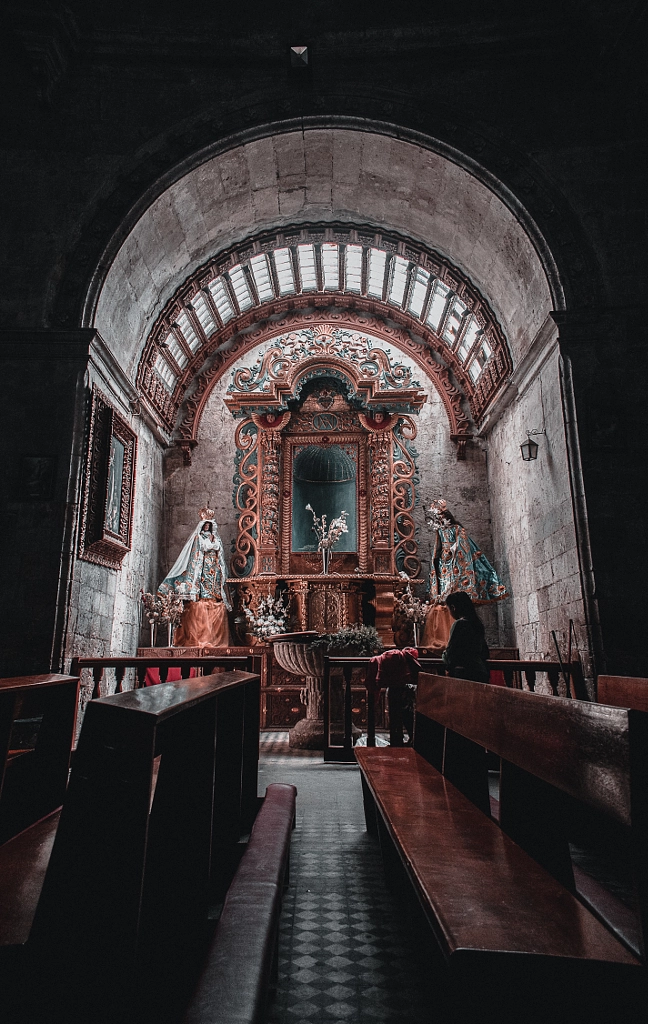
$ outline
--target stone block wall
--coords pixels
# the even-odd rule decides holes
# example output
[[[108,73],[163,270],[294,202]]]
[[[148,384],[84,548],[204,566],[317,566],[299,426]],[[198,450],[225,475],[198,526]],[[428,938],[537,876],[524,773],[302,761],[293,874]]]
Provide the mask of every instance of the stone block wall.
[[[146,332],[174,291],[210,256],[265,229],[296,223],[343,220],[355,225],[379,223],[449,254],[488,298],[508,337],[515,359],[521,356],[526,339],[534,335],[552,306],[545,273],[527,234],[512,212],[492,191],[456,163],[414,144],[366,132],[329,129],[292,132],[260,139],[221,154],[193,169],[149,206],[119,250],[104,283],[98,303],[95,324],[129,372],[134,374]]]
[[[133,656],[140,645],[150,643],[147,623],[142,614],[140,591],[155,591],[159,580],[161,524],[164,503],[161,446],[141,418],[131,411],[127,395],[114,380],[108,383],[92,367],[86,379],[86,400],[94,381],[137,435],[131,546],[118,570],[100,566],[78,556],[78,512],[83,491],[87,438],[86,432],[89,401],[85,403],[86,411],[82,419],[84,431],[78,447],[79,470],[75,511],[76,530],[72,540],[72,562],[62,662],[67,671],[73,656]],[[93,691],[92,672],[83,669],[81,676],[80,706],[77,728],[81,726],[84,711]],[[115,691],[114,673],[107,670],[101,684],[102,695]],[[129,669],[122,683],[124,690],[135,685],[135,673]],[[166,645],[166,627],[159,632],[159,643]]]
[[[139,642],[139,591],[157,585],[160,529],[163,501],[161,448],[144,422],[130,411],[128,388],[99,373],[91,360],[96,340],[93,329],[67,332],[5,332],[0,335],[0,365],[6,389],[2,407],[7,428],[0,433],[4,482],[0,497],[0,551],[6,575],[1,597],[0,628],[0,675],[27,674],[67,669],[73,655],[133,654]],[[138,435],[133,518],[132,546],[118,571],[78,559],[78,522],[85,468],[90,391],[94,381]],[[38,496],[38,485],[26,479],[26,460],[52,460],[52,483]]]
[[[147,625],[142,618],[140,608],[140,590],[153,591],[157,587],[160,570],[160,540],[163,506],[162,455],[159,445],[142,422],[131,416],[130,424],[138,436],[131,550],[126,554],[119,570],[97,565],[75,556],[71,583],[70,606],[66,643],[66,661],[75,656],[134,655],[141,639],[145,639]]]
[[[488,469],[496,563],[510,582],[512,598],[501,605],[502,631],[511,643],[516,643],[523,658],[557,658],[551,633],[554,629],[564,657],[567,651],[569,620],[574,621],[579,647],[586,661],[589,655],[589,643],[585,622],[561,398],[557,346],[538,370],[520,388],[517,395],[490,432],[487,439]],[[546,429],[546,434],[534,437],[539,446],[537,461],[522,461],[520,447],[528,430]]]
[[[42,673],[57,667],[65,592],[68,540],[71,523],[70,496],[74,489],[77,469],[74,440],[77,429],[78,404],[82,400],[90,331],[51,332],[39,331],[9,331],[0,333],[0,370],[4,387],[2,406],[3,428],[0,432],[0,459],[2,467],[2,486],[0,490],[0,556],[3,567],[3,579],[0,591],[0,676]],[[50,478],[42,481],[28,479],[31,460],[39,460]]]

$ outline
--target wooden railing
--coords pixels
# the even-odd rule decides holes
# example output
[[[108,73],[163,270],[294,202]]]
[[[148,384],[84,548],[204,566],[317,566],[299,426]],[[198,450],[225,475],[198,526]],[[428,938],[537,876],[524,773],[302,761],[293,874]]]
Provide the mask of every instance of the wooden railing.
[[[553,696],[566,696],[585,701],[589,700],[580,662],[576,661],[562,665],[557,662],[522,660],[489,659],[487,664],[491,672],[497,671],[503,674],[505,683],[508,688],[524,689],[521,682],[523,675],[529,691],[535,692],[538,674],[545,674]],[[419,657],[421,668],[428,672],[447,675],[442,659],[423,656]],[[559,693],[561,677],[566,690],[564,694]]]
[[[196,669],[198,675],[210,675],[216,667],[228,670],[240,669],[258,673],[255,655],[230,655],[196,656],[183,655],[170,657],[151,657],[145,656],[123,657],[76,657],[72,659],[70,674],[78,677],[83,669],[92,670],[94,683],[92,696],[93,700],[101,696],[101,684],[106,669],[113,670],[115,678],[115,693],[123,693],[123,681],[127,669],[135,669],[136,677],[135,688],[144,687],[146,674],[149,668],[159,669],[160,682],[166,683],[170,668],[181,668],[181,679],[188,679],[192,668]]]
[[[354,669],[366,669],[371,658],[367,656],[359,657],[333,657],[325,658],[325,672],[323,690],[324,743],[324,761],[353,763],[354,759],[352,729],[352,704],[351,681]],[[559,691],[561,676],[567,697],[589,701],[580,663],[575,661],[566,666],[556,662],[492,659],[487,662],[491,671],[502,672],[507,688],[523,689],[522,676],[530,692],[535,692],[538,675],[543,673],[547,676],[552,695],[561,696]],[[334,743],[334,725],[331,721],[331,678],[341,673],[343,678],[343,712],[342,716],[343,732],[342,743]],[[395,690],[390,695],[390,745],[402,745],[402,690]],[[367,719],[367,746],[375,746],[375,709],[376,691],[368,689],[366,693]],[[422,669],[427,672],[445,675],[446,671],[442,659],[420,655],[419,660]]]

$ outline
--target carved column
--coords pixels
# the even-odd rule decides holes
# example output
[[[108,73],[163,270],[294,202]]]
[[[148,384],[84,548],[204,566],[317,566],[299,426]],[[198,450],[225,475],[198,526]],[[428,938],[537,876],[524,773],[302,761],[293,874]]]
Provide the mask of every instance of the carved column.
[[[368,444],[370,455],[370,542],[373,559],[373,572],[393,573],[392,557],[393,535],[391,499],[391,430],[368,434]]]
[[[281,439],[280,432],[276,430],[262,430],[260,437],[261,461],[259,478],[260,486],[260,500],[258,570],[262,573],[277,573],[279,556],[280,473],[280,457]]]
[[[384,645],[389,646],[394,644],[393,622],[394,610],[394,585],[392,580],[384,583],[376,582],[376,592],[374,603],[376,614],[375,627]]]

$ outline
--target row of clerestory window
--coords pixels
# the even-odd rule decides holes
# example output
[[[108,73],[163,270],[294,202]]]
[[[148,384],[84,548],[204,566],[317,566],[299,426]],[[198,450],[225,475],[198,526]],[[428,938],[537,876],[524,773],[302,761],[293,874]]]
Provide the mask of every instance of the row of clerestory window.
[[[333,242],[306,242],[292,246],[279,246],[269,251],[255,254],[216,276],[194,295],[175,319],[154,362],[155,371],[166,388],[172,392],[181,373],[206,339],[236,317],[266,302],[299,294],[318,293],[345,293],[379,300],[406,312],[432,330],[457,355],[475,385],[493,352],[484,325],[464,300],[438,277],[414,261],[375,246]]]

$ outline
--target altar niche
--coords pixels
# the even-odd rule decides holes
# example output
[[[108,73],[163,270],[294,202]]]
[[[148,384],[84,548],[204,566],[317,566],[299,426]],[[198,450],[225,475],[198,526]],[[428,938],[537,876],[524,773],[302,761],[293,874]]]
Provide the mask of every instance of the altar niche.
[[[342,445],[335,443],[324,447],[319,445],[293,446],[292,471],[292,528],[291,547],[294,554],[318,551],[318,540],[313,527],[312,517],[306,507],[311,506],[319,517],[326,517],[326,523],[330,524],[344,510],[347,514],[347,532],[343,533],[336,544],[336,550],[341,553],[357,552],[357,483],[358,449],[357,443]],[[327,414],[326,422],[332,422],[337,418]]]
[[[273,581],[284,580],[290,593],[293,622],[300,629],[327,632],[373,619],[384,643],[393,643],[392,621],[395,585],[402,570],[415,579],[421,574],[413,515],[416,500],[415,415],[427,398],[408,367],[394,361],[392,355],[371,338],[327,325],[279,339],[261,354],[255,367],[235,373],[225,403],[241,420],[236,433],[238,450],[235,495],[239,525],[232,562],[232,582],[238,581],[239,604],[254,607]],[[322,558],[308,505],[328,522],[346,511],[348,529],[332,550],[327,574],[323,573]]]

